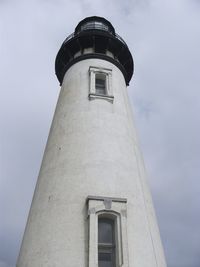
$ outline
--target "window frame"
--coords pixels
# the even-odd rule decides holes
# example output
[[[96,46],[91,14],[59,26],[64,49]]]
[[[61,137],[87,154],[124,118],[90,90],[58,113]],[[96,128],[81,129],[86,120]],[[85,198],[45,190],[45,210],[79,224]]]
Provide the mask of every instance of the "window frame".
[[[127,209],[126,205],[128,200],[121,198],[99,197],[92,196],[88,196],[87,200],[88,208],[89,230],[89,267],[98,267],[98,218],[102,217],[103,218],[111,218],[115,223],[115,267],[128,267],[128,256],[127,233]]]
[[[113,103],[114,98],[112,88],[112,71],[111,69],[92,67],[93,66],[89,67],[89,94],[88,96],[90,100],[98,98],[99,99],[104,99],[109,101]],[[105,94],[98,94],[96,91],[96,76],[98,75],[102,76],[101,75],[105,77]]]

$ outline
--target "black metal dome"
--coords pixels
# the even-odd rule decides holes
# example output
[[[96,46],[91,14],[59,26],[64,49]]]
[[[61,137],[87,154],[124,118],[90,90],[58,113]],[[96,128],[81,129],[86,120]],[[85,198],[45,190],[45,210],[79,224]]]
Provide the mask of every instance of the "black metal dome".
[[[105,19],[101,17],[94,16],[92,17],[88,17],[79,22],[73,34],[69,35],[63,43],[57,55],[55,64],[55,68],[57,77],[61,85],[66,72],[73,64],[81,60],[92,58],[98,58],[106,60],[116,65],[122,72],[124,76],[127,86],[133,74],[133,61],[132,56],[129,50],[127,45],[121,37],[115,33],[115,30],[111,23]],[[90,48],[93,50],[88,53],[84,53],[85,49]],[[111,55],[107,52],[109,51]]]

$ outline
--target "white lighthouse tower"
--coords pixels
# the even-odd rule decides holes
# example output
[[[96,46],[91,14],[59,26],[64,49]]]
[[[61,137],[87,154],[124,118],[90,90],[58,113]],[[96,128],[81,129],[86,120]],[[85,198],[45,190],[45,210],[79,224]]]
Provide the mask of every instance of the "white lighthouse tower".
[[[146,184],[144,166],[138,143],[127,94],[126,88],[133,74],[133,60],[130,52],[126,44],[120,36],[116,34],[115,30],[109,21],[100,17],[88,17],[80,22],[77,26],[74,33],[67,38],[62,45],[56,58],[56,74],[62,86],[44,155],[18,260],[17,267],[165,267],[166,265],[159,233],[150,194]]]

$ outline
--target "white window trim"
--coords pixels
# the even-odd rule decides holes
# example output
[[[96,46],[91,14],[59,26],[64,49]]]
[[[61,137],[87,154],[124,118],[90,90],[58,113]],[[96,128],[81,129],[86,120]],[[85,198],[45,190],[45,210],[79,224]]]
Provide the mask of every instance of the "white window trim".
[[[89,267],[98,267],[98,216],[105,214],[105,217],[110,216],[115,219],[115,228],[117,232],[116,235],[117,238],[116,243],[116,267],[128,267],[128,253],[127,230],[127,200],[123,198],[98,197],[92,196],[88,196],[87,201],[88,205],[89,227]]]
[[[111,102],[113,102],[114,99],[112,87],[112,71],[111,69],[92,67],[93,66],[89,67],[90,84],[89,87],[89,99],[91,100],[97,98],[101,99],[105,99]],[[96,94],[95,82],[95,78],[96,74],[104,74],[106,77],[106,94],[104,95],[100,95]]]

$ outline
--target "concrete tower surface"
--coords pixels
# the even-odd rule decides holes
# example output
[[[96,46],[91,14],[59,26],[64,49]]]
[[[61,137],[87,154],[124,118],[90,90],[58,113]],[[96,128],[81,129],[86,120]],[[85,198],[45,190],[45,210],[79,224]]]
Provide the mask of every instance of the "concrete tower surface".
[[[133,60],[130,52],[124,40],[117,34],[110,22],[100,17],[88,17],[80,22],[77,26],[74,33],[67,38],[62,45],[56,58],[56,74],[62,86],[50,132],[43,159],[18,260],[17,267],[165,267],[166,265],[150,193],[146,184],[144,166],[138,143],[127,94],[126,88],[133,74]]]

